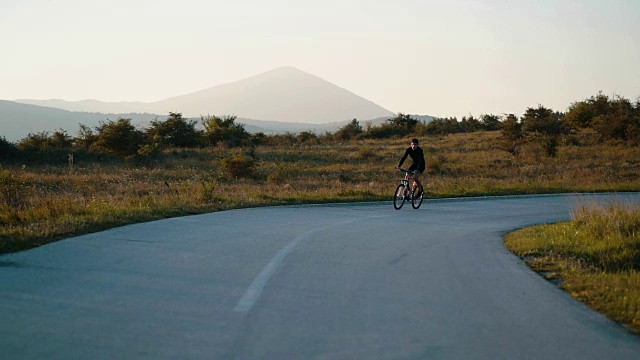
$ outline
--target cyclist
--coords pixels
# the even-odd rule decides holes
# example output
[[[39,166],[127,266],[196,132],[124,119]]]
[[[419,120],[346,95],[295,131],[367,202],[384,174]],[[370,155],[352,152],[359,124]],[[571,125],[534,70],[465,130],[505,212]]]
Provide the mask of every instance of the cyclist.
[[[400,168],[408,156],[411,157],[413,163],[409,168],[410,172],[412,170],[416,172],[409,177],[418,185],[420,190],[420,195],[423,191],[423,187],[419,179],[420,175],[424,172],[426,167],[425,163],[425,159],[423,150],[418,146],[419,142],[418,139],[411,139],[411,145],[405,152],[396,169]]]

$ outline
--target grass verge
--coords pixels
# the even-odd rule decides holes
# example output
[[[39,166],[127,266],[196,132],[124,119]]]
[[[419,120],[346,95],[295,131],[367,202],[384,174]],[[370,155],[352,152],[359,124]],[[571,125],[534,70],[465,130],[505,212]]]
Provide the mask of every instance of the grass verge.
[[[572,221],[549,225],[540,225],[524,229],[508,234],[505,238],[506,247],[525,261],[531,268],[569,293],[571,296],[619,323],[634,333],[640,335],[640,209],[637,205],[616,204],[603,207],[592,205],[584,206],[576,210]]]

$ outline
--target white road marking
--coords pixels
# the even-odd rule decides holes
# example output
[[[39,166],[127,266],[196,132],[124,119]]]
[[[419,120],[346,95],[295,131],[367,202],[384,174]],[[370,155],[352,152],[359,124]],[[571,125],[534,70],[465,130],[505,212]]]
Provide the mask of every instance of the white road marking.
[[[235,307],[233,311],[244,313],[248,313],[252,308],[260,296],[266,284],[275,271],[281,264],[287,256],[290,253],[302,242],[310,237],[315,233],[319,232],[328,228],[332,228],[354,222],[379,217],[387,217],[385,216],[374,216],[365,218],[355,219],[345,221],[309,231],[295,238],[278,252],[258,275],[253,281]]]

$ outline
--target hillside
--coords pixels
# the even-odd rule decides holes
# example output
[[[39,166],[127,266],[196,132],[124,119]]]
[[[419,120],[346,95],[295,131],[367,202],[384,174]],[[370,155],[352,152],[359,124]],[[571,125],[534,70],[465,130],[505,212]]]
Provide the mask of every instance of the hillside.
[[[37,133],[45,131],[50,132],[61,129],[67,131],[68,134],[75,135],[79,128],[79,124],[83,124],[93,128],[98,125],[101,121],[116,120],[119,118],[128,118],[132,119],[133,123],[141,125],[145,124],[154,119],[163,119],[163,116],[159,116],[154,114],[139,114],[135,113],[115,114],[90,113],[86,112],[73,112],[65,110],[53,108],[19,103],[10,101],[0,100],[0,136],[4,136],[9,141],[17,141],[26,137],[30,133]]]

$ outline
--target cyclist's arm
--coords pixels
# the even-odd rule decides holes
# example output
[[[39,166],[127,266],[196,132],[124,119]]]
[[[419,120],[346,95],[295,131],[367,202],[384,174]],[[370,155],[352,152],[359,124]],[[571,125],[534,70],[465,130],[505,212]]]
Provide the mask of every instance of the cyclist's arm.
[[[409,152],[410,151],[406,150],[404,155],[400,161],[398,167],[398,168],[401,167],[404,162],[409,154]]]

